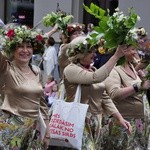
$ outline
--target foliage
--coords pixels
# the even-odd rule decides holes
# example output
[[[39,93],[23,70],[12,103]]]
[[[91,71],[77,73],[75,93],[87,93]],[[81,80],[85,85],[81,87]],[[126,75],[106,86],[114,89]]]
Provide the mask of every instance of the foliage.
[[[115,50],[114,49],[119,45],[124,44],[130,44],[136,46],[136,41],[138,37],[137,34],[137,28],[135,28],[135,26],[137,22],[140,18],[134,11],[133,9],[129,9],[129,14],[127,15],[124,14],[117,9],[115,11],[113,15],[111,17],[109,14],[109,10],[105,11],[105,10],[92,3],[91,3],[90,7],[83,5],[85,10],[92,15],[99,19],[99,25],[94,28],[97,33],[98,34],[94,33],[94,35],[90,35],[93,37],[88,41],[92,44],[96,44],[103,36],[104,41],[105,39],[105,44],[104,44],[106,48]]]
[[[58,24],[59,29],[65,31],[67,27],[67,24],[70,23],[70,22],[73,17],[72,15],[67,15],[65,12],[59,11],[58,12],[54,13],[56,12],[52,12],[43,17],[43,22],[44,26],[48,27],[51,26],[55,26],[53,25]]]

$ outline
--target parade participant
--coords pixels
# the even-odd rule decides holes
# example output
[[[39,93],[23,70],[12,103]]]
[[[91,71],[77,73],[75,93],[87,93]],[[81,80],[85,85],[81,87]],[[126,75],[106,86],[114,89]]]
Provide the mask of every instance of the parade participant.
[[[4,90],[4,98],[3,103],[0,110],[0,125],[1,129],[0,136],[0,148],[5,150],[9,149],[10,150],[14,147],[16,143],[19,149],[46,149],[48,142],[47,135],[49,139],[48,128],[48,121],[49,123],[48,110],[47,105],[42,97],[43,93],[43,89],[41,83],[41,75],[40,70],[38,67],[31,65],[30,60],[32,58],[32,54],[37,51],[44,49],[44,40],[38,31],[32,30],[24,26],[15,26],[12,28],[2,30],[1,35],[1,39],[2,48],[5,52],[11,59],[6,59],[0,52],[0,73],[5,85]],[[39,111],[40,111],[45,122],[47,126],[46,132],[42,133],[40,132],[41,130],[37,130],[36,126],[39,122]],[[43,148],[43,141],[40,139],[43,134],[44,136],[45,148]]]
[[[150,80],[145,80],[142,82],[132,63],[135,59],[135,58],[139,58],[137,50],[133,46],[129,45],[126,46],[125,62],[121,65],[116,66],[111,72],[109,76],[105,81],[105,86],[108,93],[111,98],[115,104],[117,108],[121,114],[126,120],[130,121],[133,128],[132,136],[127,136],[126,131],[114,123],[110,123],[108,133],[105,133],[106,136],[104,140],[105,141],[105,145],[104,149],[111,150],[113,146],[113,149],[140,149],[144,150],[147,149],[148,138],[149,134],[148,120],[149,116],[148,116],[143,113],[147,110],[144,111],[144,104],[143,97],[141,91],[146,90],[150,88]]]
[[[85,26],[83,24],[75,23],[71,23],[73,24],[69,24],[68,23],[67,28],[61,35],[61,38],[64,38],[61,40],[65,42],[60,46],[59,54],[58,55],[59,69],[60,75],[60,79],[62,79],[63,73],[64,68],[69,64],[70,64],[70,62],[67,55],[66,54],[67,49],[70,47],[70,42],[75,38],[79,36],[81,36],[85,35],[83,31],[84,31]]]
[[[122,125],[126,128],[130,134],[131,132],[130,123],[123,119],[123,118],[118,111],[113,103],[111,99],[106,98],[104,93],[105,87],[103,83],[103,82],[109,74],[115,65],[118,59],[124,55],[123,48],[122,46],[118,47],[115,53],[109,60],[107,63],[97,70],[93,67],[90,65],[94,62],[93,61],[95,54],[95,49],[93,48],[88,47],[87,41],[86,41],[84,37],[78,37],[71,41],[70,46],[71,47],[67,52],[69,59],[71,62],[64,70],[64,83],[66,91],[66,101],[69,102],[73,101],[78,84],[82,85],[81,86],[81,103],[84,103],[89,105],[89,107],[86,118],[85,123],[85,129],[83,134],[82,145],[82,149],[95,150],[99,150],[101,147],[101,138],[100,131],[101,127],[102,115],[104,112],[109,114],[115,117],[121,125]]]

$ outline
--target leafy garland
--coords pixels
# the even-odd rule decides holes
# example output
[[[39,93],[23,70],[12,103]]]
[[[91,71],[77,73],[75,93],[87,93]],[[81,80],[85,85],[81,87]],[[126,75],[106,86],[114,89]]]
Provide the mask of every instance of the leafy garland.
[[[71,22],[71,19],[74,17],[71,15],[69,15],[62,11],[57,11],[59,12],[52,12],[43,17],[43,22],[44,26],[48,27],[51,26],[55,26],[53,25],[58,24],[59,29],[63,31],[63,34],[64,32],[67,36],[66,30],[67,26],[67,24]]]
[[[109,9],[107,12],[103,9],[96,5],[92,3],[91,3],[90,7],[86,6],[83,4],[85,10],[99,20],[98,26],[97,26],[94,28],[97,33],[95,33],[92,35],[90,36],[93,38],[89,39],[89,42],[94,45],[95,44],[102,38],[105,40],[105,47],[109,49],[113,49],[117,48],[118,45],[123,44],[130,44],[136,46],[137,46],[136,42],[138,37],[137,34],[137,28],[135,28],[136,23],[140,20],[140,17],[135,13],[133,9],[129,9],[129,15],[124,15],[123,13],[116,9],[116,11],[111,17],[109,14]]]

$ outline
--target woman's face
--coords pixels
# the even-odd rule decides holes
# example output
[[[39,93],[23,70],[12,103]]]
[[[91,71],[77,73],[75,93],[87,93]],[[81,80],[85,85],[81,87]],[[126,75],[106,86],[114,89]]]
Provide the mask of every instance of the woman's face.
[[[22,63],[29,63],[29,62],[32,57],[33,52],[33,48],[31,44],[32,43],[23,43],[19,45],[16,49],[14,53],[14,59],[19,62]]]
[[[80,63],[84,65],[91,65],[94,61],[94,57],[96,56],[95,52],[89,52],[91,53],[86,53],[82,60],[80,60]]]
[[[145,49],[146,48],[148,43],[149,43],[149,40],[147,36],[143,36],[145,37],[139,37],[138,42],[139,45],[141,49]]]
[[[137,61],[135,60],[140,60],[140,58],[136,49],[134,48],[136,47],[130,46],[127,48],[127,52],[125,54],[126,59],[130,62]]]

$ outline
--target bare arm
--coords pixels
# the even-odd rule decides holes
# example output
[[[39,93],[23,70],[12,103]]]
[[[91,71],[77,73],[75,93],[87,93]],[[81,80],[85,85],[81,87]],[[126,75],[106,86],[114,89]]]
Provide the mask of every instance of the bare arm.
[[[51,29],[53,30],[48,31],[50,32],[45,33],[45,36],[49,37],[52,36],[56,31],[57,33],[58,27],[58,25],[56,23],[55,26]]]
[[[118,112],[117,112],[113,114],[113,117],[117,119],[118,123],[124,127],[128,132],[128,134],[131,134],[132,130],[132,127],[130,123],[122,117],[122,115]]]

